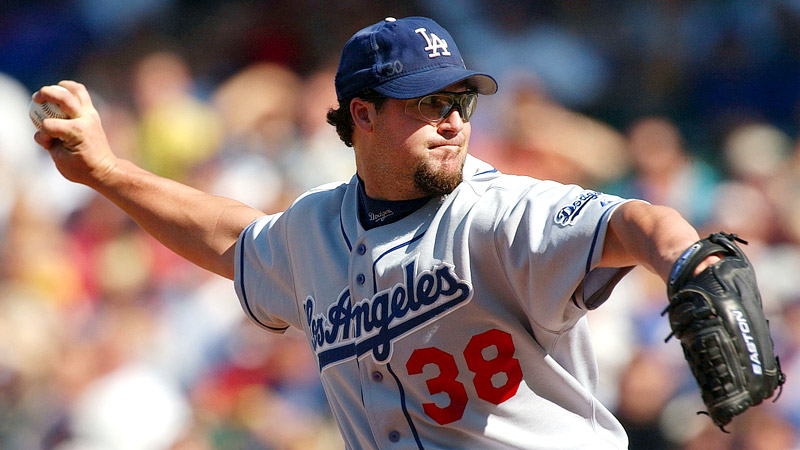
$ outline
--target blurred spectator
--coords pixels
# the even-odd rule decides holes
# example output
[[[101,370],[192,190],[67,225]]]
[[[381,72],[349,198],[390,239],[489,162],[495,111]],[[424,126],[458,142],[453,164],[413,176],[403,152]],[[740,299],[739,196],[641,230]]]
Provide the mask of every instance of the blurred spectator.
[[[557,19],[560,6],[521,0],[506,1],[501,3],[472,0],[465,0],[455,9],[448,2],[426,1],[425,6],[451,33],[457,41],[461,52],[472,57],[467,65],[477,71],[486,71],[496,77],[501,86],[508,86],[517,74],[524,73],[535,77],[547,95],[570,108],[586,107],[601,97],[608,84],[610,76],[609,62],[598,48],[597,43],[578,34]]]
[[[779,147],[786,152],[781,154],[782,158],[772,172],[767,175],[766,188],[772,204],[775,208],[781,232],[780,237],[795,245],[800,245],[800,138],[795,138],[790,149]],[[785,144],[788,138],[785,134],[779,133],[783,139],[777,141],[781,144]],[[754,152],[760,153],[761,148],[753,148]],[[768,153],[772,149],[766,148]]]
[[[663,432],[661,426],[661,416],[664,408],[676,389],[676,381],[672,374],[672,367],[659,360],[656,354],[650,354],[646,352],[639,352],[633,357],[619,381],[620,385],[619,400],[615,413],[628,433],[630,450],[668,450],[677,448]]]
[[[333,127],[326,122],[326,115],[329,109],[338,106],[334,85],[335,68],[325,68],[313,73],[305,79],[299,90],[299,100],[297,120],[301,134],[292,149],[286,155],[284,159],[288,177],[289,189],[297,195],[319,185],[333,181],[349,181],[356,170],[353,150],[342,143]]]
[[[790,159],[792,144],[791,139],[783,132],[776,127],[766,123],[746,123],[731,130],[727,136],[723,145],[724,158],[731,177],[759,188],[766,190],[770,181],[786,166]]]
[[[687,441],[682,448],[682,450],[738,450],[731,435],[721,432],[709,419],[700,431]]]
[[[101,369],[97,376],[77,397],[70,412],[69,427],[72,436],[66,441],[72,446],[91,448],[145,450],[149,449],[156,450],[166,448],[171,445],[188,425],[191,418],[188,403],[174,382],[159,372],[156,367],[147,362],[148,349],[152,345],[154,317],[147,309],[134,305],[108,304],[99,310],[97,327]]]
[[[715,192],[719,177],[718,173],[705,163],[693,157],[687,148],[680,131],[677,126],[667,119],[660,117],[647,117],[638,120],[630,127],[627,134],[629,151],[634,166],[631,174],[608,186],[606,190],[624,197],[641,199],[656,204],[669,206],[677,210],[694,226],[702,228],[707,220],[715,200]]]
[[[780,313],[781,303],[800,294],[800,288],[793,277],[786,275],[800,270],[800,246],[788,244],[777,238],[779,220],[773,199],[753,185],[735,181],[728,181],[720,185],[717,199],[707,226],[707,231],[717,231],[722,230],[737,234],[749,243],[741,247],[754,266],[765,311],[769,314]]]
[[[498,141],[478,143],[479,149],[474,153],[486,152],[485,158],[502,172],[583,185],[585,187],[596,187],[619,177],[626,169],[628,162],[624,155],[624,138],[609,126],[581,114],[571,111],[551,100],[534,85],[523,81],[510,87],[512,91],[504,96],[508,104],[504,108],[506,115],[499,130],[501,134],[493,137]]]
[[[787,300],[783,303],[779,321],[771,326],[777,335],[776,346],[776,354],[780,357],[781,364],[789,382],[784,385],[780,400],[774,405],[796,430],[800,429],[800,384],[790,381],[800,379],[800,295]]]
[[[744,413],[737,422],[736,426],[732,428],[735,447],[750,450],[797,450],[800,446],[797,431],[789,423],[766,407],[751,409]]]
[[[40,439],[44,431],[55,421],[58,414],[58,403],[53,401],[62,395],[62,391],[53,389],[52,380],[58,368],[57,363],[59,358],[57,343],[64,337],[60,325],[62,319],[57,308],[48,297],[23,284],[2,283],[0,287],[0,448],[38,448]]]
[[[725,181],[718,186],[716,200],[710,211],[710,216],[705,227],[708,231],[715,230],[722,230],[735,233],[752,243],[746,249],[748,255],[753,255],[756,247],[760,248],[772,242],[777,229],[776,227],[777,221],[776,212],[772,207],[770,199],[763,191],[752,185],[738,181]]]
[[[145,168],[157,174],[181,181],[186,180],[189,171],[195,166],[211,158],[218,149],[222,135],[222,125],[213,109],[192,96],[192,80],[189,68],[179,55],[169,52],[157,52],[146,56],[134,67],[134,96],[140,115],[138,157]]]
[[[224,139],[221,145],[222,159],[218,162],[219,180],[210,190],[215,193],[226,195],[267,211],[278,210],[293,198],[285,192],[287,181],[281,171],[282,160],[295,143],[299,133],[295,119],[298,111],[298,98],[301,81],[296,73],[282,65],[271,63],[261,63],[248,66],[225,80],[213,93],[212,100],[221,117],[225,132]]]
[[[27,205],[20,203],[12,213],[5,235],[4,244],[0,249],[0,280],[15,288],[19,288],[57,307],[72,307],[83,295],[84,289],[82,273],[73,258],[76,249],[75,244],[64,232],[58,223],[36,211]]]
[[[194,383],[191,394],[194,407],[205,426],[217,429],[220,448],[235,447],[237,442],[250,442],[258,448],[294,449],[313,448],[325,449],[342,448],[342,441],[328,417],[326,402],[313,360],[307,355],[305,338],[298,332],[291,332],[283,336],[264,336],[254,323],[244,319],[232,336],[224,358],[201,379]],[[327,442],[316,442],[319,436],[327,436]]]
[[[613,409],[623,401],[620,380],[640,353],[658,361],[661,365],[669,365],[677,388],[684,388],[695,381],[681,378],[691,376],[686,365],[680,345],[674,339],[665,344],[664,340],[671,331],[668,322],[661,314],[668,302],[663,282],[660,278],[643,268],[637,267],[622,279],[609,299],[599,308],[591,312],[588,316],[592,337],[596,341],[595,350],[601,375],[598,387],[598,395],[602,402]]]
[[[782,192],[784,179],[791,178],[791,157],[792,143],[790,137],[776,127],[766,123],[756,123],[750,122],[733,128],[727,135],[723,145],[724,159],[730,178],[759,192],[763,197],[759,219],[763,223],[750,225],[747,231],[760,234],[756,238],[771,243],[784,241],[791,232],[786,229],[790,220],[787,216],[790,209],[785,206],[796,196],[789,192]]]
[[[15,179],[13,175],[19,170],[28,170],[36,165],[44,156],[42,151],[35,143],[31,144],[31,137],[35,130],[27,114],[28,105],[31,100],[30,93],[20,81],[0,72],[0,96],[3,100],[0,104],[0,156],[0,181],[5,184],[6,189],[2,189],[0,200],[0,212],[6,211],[10,200],[16,192],[16,186],[12,189],[11,182]]]
[[[276,159],[297,139],[298,132],[295,120],[299,106],[298,97],[300,93],[301,81],[297,74],[285,66],[273,63],[259,63],[248,66],[222,82],[212,96],[213,103],[220,114],[227,134],[225,153],[255,153]]]

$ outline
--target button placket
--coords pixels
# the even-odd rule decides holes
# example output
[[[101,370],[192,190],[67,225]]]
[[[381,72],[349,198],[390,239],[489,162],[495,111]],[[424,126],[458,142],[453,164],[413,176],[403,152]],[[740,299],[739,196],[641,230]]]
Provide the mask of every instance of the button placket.
[[[366,271],[369,270],[370,262],[364,257],[367,253],[367,245],[363,242],[356,242],[350,260],[350,273],[354,284],[351,285],[353,289],[352,292],[355,295],[363,296],[368,293],[364,291],[365,285],[367,280]]]

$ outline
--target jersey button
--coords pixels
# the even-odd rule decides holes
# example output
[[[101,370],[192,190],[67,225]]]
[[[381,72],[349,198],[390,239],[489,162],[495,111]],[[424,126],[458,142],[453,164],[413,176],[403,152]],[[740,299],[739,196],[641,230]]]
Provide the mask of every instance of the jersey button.
[[[364,255],[366,252],[366,248],[364,244],[360,244],[357,248],[357,251],[359,255]]]
[[[398,442],[400,439],[400,433],[397,431],[391,431],[388,436],[388,439],[392,442]]]
[[[383,374],[381,372],[377,371],[376,371],[372,373],[372,378],[374,381],[379,383],[382,382],[383,378]]]
[[[363,285],[365,282],[365,276],[362,274],[358,274],[356,277],[356,281],[359,285]]]

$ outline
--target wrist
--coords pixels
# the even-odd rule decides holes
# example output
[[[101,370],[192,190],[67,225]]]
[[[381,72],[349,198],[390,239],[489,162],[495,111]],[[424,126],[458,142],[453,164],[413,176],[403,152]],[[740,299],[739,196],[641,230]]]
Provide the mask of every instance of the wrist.
[[[682,267],[700,247],[699,238],[692,234],[687,234],[676,239],[667,247],[671,251],[662,254],[662,259],[664,271],[660,272],[663,280],[668,284],[674,281],[675,277]]]
[[[90,182],[85,183],[90,187],[102,193],[102,192],[116,187],[125,182],[126,174],[130,173],[132,169],[137,167],[127,160],[119,159],[111,155],[98,164],[91,172]]]

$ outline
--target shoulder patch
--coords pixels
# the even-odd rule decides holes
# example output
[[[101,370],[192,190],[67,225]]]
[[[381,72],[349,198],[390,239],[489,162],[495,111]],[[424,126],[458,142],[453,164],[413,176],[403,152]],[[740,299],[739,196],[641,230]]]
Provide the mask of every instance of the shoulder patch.
[[[585,206],[591,201],[598,198],[600,194],[595,191],[584,191],[575,201],[559,209],[555,215],[554,218],[555,223],[563,226],[572,225]]]

